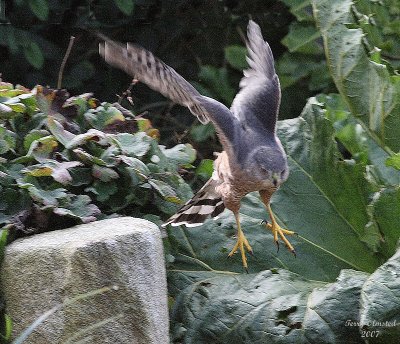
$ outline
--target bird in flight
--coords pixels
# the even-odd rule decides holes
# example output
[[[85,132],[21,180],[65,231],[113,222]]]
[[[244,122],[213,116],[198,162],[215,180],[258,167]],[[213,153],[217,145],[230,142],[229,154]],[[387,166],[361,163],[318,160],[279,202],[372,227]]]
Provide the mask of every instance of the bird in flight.
[[[125,45],[106,39],[99,47],[99,51],[107,63],[124,71],[174,102],[186,107],[204,124],[212,121],[223,148],[214,162],[213,175],[199,191],[174,215],[163,224],[173,226],[184,225],[191,227],[202,224],[208,217],[215,218],[226,208],[233,212],[237,227],[237,241],[228,256],[230,257],[239,250],[241,255],[243,266],[247,270],[246,250],[252,255],[252,249],[241,228],[239,212],[242,198],[250,192],[258,191],[272,221],[265,224],[272,232],[274,240],[279,249],[279,238],[294,255],[296,251],[284,235],[294,235],[294,232],[282,228],[277,222],[270,206],[271,196],[288,177],[289,172],[286,155],[279,139],[276,134],[276,125],[281,95],[279,79],[275,71],[273,55],[268,43],[264,41],[260,28],[254,21],[250,20],[247,31],[247,61],[249,66],[240,82],[240,90],[234,99],[230,109],[218,101],[200,94],[195,88],[173,69],[160,60],[147,50],[137,45],[129,43]]]

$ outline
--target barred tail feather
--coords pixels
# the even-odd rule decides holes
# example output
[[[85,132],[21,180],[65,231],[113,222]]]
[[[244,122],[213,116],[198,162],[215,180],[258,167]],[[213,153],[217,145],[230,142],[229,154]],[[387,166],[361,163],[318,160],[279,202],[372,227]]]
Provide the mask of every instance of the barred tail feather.
[[[220,182],[210,179],[197,193],[194,197],[187,202],[177,213],[169,218],[162,226],[164,227],[170,224],[170,225],[175,226],[184,225],[188,227],[194,227],[203,224],[208,217],[215,218],[225,210],[225,206],[221,197],[216,191],[215,187]]]

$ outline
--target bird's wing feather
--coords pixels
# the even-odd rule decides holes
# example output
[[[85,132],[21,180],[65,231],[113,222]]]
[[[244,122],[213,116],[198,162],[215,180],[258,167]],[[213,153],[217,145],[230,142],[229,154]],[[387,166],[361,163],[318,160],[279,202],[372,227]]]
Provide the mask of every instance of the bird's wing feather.
[[[176,103],[188,107],[191,112],[204,124],[210,121],[206,110],[197,100],[201,95],[195,88],[173,69],[160,60],[147,50],[134,44],[128,44],[125,46],[108,39],[99,45],[99,52],[108,63],[122,70],[146,84],[151,88],[159,92]]]
[[[248,52],[247,61],[250,68],[244,71],[244,76],[241,80],[240,84],[241,90],[236,96],[230,109],[243,125],[247,125],[251,127],[263,127],[268,130],[275,131],[277,117],[280,101],[280,86],[278,77],[275,71],[273,55],[268,43],[264,41],[260,28],[256,23],[250,20],[248,27],[248,40],[246,44]]]

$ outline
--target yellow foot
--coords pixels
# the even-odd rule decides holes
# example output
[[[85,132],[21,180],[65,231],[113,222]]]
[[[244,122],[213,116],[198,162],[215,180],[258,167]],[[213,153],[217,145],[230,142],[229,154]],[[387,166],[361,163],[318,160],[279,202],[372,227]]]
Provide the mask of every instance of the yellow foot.
[[[245,249],[252,255],[253,255],[253,251],[249,243],[242,230],[238,230],[238,238],[236,244],[228,255],[229,258],[233,256],[238,250],[240,251],[242,260],[243,266],[246,271],[248,271],[248,268],[246,254]]]
[[[294,248],[285,236],[286,235],[292,235],[297,234],[293,231],[281,228],[277,222],[273,220],[272,224],[267,222],[266,223],[267,228],[271,230],[273,234],[275,244],[277,245],[278,250],[279,252],[279,240],[278,242],[279,236],[283,242],[290,252],[296,257],[296,253]]]

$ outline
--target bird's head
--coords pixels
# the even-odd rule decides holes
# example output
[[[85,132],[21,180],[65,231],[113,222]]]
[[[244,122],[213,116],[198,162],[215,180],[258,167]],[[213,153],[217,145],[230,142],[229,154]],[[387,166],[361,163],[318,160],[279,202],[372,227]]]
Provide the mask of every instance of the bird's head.
[[[253,157],[253,168],[251,173],[257,180],[262,180],[271,185],[271,183],[274,187],[278,187],[288,178],[289,172],[286,155],[281,147],[263,147],[256,152]]]

